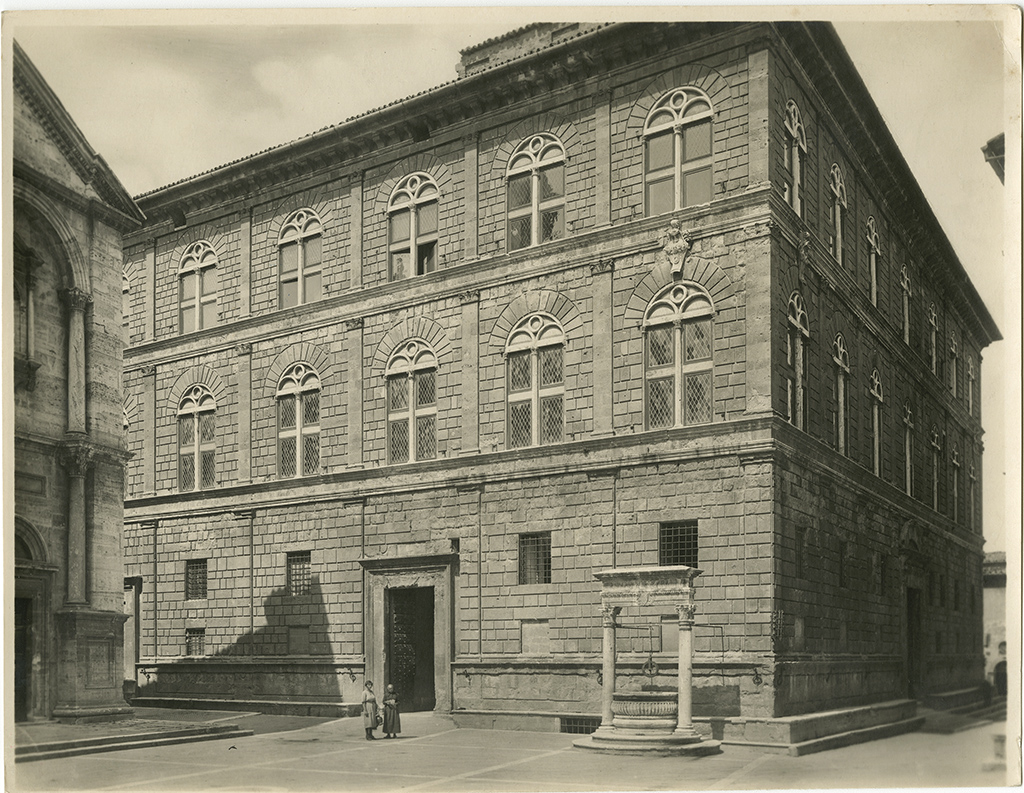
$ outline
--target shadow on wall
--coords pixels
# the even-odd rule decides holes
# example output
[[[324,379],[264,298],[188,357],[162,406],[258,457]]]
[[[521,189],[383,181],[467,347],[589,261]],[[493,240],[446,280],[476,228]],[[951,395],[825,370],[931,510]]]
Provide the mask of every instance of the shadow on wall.
[[[155,672],[142,670],[136,696],[196,696],[238,699],[311,699],[338,702],[341,698],[340,674],[348,676],[357,670],[336,668],[329,638],[329,623],[323,596],[318,580],[313,576],[300,594],[290,594],[287,586],[277,589],[264,599],[262,613],[257,611],[255,619],[264,623],[260,628],[246,632],[229,646],[212,653],[205,652],[212,639],[209,623],[202,627],[202,618],[191,618],[183,629],[180,657],[168,657],[169,664],[154,664]],[[197,649],[201,640],[204,651]]]

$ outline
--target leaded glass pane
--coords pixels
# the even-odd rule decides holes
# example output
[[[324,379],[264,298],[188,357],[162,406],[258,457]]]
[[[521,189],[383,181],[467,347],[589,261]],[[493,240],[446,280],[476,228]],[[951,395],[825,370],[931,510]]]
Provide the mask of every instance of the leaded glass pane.
[[[674,377],[663,378],[648,380],[647,420],[649,428],[671,427],[674,423],[673,399],[674,395]]]
[[[434,272],[436,268],[436,242],[420,243],[417,249],[417,273],[421,275]]]
[[[178,441],[180,447],[192,447],[195,437],[194,417],[191,415],[179,417],[178,422]]]
[[[202,303],[201,323],[201,327],[206,328],[212,327],[216,324],[218,311],[216,300]]]
[[[674,160],[674,147],[673,134],[671,130],[662,134],[651,136],[646,139],[646,169],[648,173],[671,167]]]
[[[647,185],[647,215],[651,216],[673,211],[675,199],[673,178],[670,177],[656,181],[649,181]]]
[[[541,386],[544,387],[561,383],[563,379],[563,349],[561,345],[542,348],[539,353],[540,357],[541,381]]]
[[[416,406],[421,407],[433,405],[436,401],[436,383],[435,370],[418,372],[415,377],[416,387]]]
[[[564,209],[560,207],[552,210],[546,210],[541,213],[541,242],[545,242],[553,240],[564,238]]]
[[[303,425],[307,426],[319,424],[320,414],[320,392],[316,391],[305,392],[302,396]]]
[[[196,328],[195,324],[196,320],[196,308],[193,302],[192,304],[181,306],[180,316],[181,318],[181,333],[193,332]]]
[[[211,451],[205,451],[201,453],[201,475],[200,479],[202,488],[208,488],[212,487],[216,484],[215,465],[215,452]]]
[[[409,424],[408,419],[402,419],[400,420],[390,420],[388,426],[389,433],[388,446],[388,452],[389,462],[394,463],[403,463],[408,461],[409,449]]]
[[[317,267],[321,264],[322,254],[322,237],[318,236],[314,236],[304,240],[304,270],[312,269]]]
[[[212,412],[207,412],[199,415],[199,419],[200,439],[202,443],[209,443],[215,440],[215,414]]]
[[[319,472],[320,458],[320,439],[318,433],[303,435],[303,475],[312,475]]]
[[[539,172],[540,198],[541,202],[560,197],[564,195],[564,165],[561,164],[543,169]]]
[[[296,408],[294,396],[280,397],[278,401],[279,419],[279,428],[283,430],[296,428]]]
[[[561,394],[545,397],[541,401],[541,443],[556,443],[562,441],[563,431],[563,411],[562,407],[563,401]]]
[[[179,456],[179,490],[186,491],[192,491],[195,487],[195,463],[193,454],[190,452]]]
[[[711,201],[712,173],[710,167],[683,174],[683,193],[682,206],[693,206]]]
[[[674,330],[672,326],[663,326],[649,329],[647,334],[648,348],[648,367],[654,368],[671,365],[674,360]]]
[[[435,418],[433,415],[416,417],[416,455],[418,460],[434,459],[436,455]]]
[[[684,331],[685,361],[691,361],[711,358],[711,343],[712,329],[710,320],[700,320],[685,323]]]
[[[706,372],[686,375],[684,379],[685,423],[690,424],[707,423],[711,418],[711,372]]]
[[[530,173],[526,173],[509,178],[508,183],[508,209],[512,210],[531,206],[532,200],[531,181],[532,177]]]
[[[409,240],[411,229],[411,211],[407,209],[394,213],[390,216],[389,241],[393,243]]]
[[[435,201],[419,206],[417,210],[418,231],[418,235],[429,235],[437,232],[438,224],[438,205]]]
[[[526,447],[532,445],[532,404],[529,400],[519,402],[510,402],[508,406],[509,426],[509,448],[515,448]]]
[[[279,473],[280,477],[294,477],[296,470],[296,438],[293,436],[279,438],[279,462],[280,466]]]
[[[321,299],[322,295],[322,277],[320,271],[304,275],[304,302],[313,302]]]
[[[684,162],[709,156],[711,152],[711,121],[709,120],[684,127],[683,131],[684,153],[683,158]]]
[[[510,392],[518,392],[530,390],[532,383],[530,353],[529,351],[508,354],[509,380],[509,388]]]
[[[279,248],[280,270],[282,275],[296,272],[298,268],[298,247],[297,243],[290,243]]]
[[[407,409],[409,404],[408,383],[408,378],[404,375],[388,378],[388,408],[389,412],[401,411]]]
[[[510,218],[508,222],[509,224],[509,250],[517,250],[532,245],[532,218],[528,215],[520,218]]]

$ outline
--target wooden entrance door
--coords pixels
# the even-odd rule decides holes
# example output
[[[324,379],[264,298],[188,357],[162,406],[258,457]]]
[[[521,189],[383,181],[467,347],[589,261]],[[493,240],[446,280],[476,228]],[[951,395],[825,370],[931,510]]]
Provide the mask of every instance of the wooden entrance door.
[[[402,711],[434,710],[435,704],[434,673],[434,587],[412,587],[408,588],[394,588],[387,590],[388,602],[385,671],[386,679],[381,685],[394,684]]]

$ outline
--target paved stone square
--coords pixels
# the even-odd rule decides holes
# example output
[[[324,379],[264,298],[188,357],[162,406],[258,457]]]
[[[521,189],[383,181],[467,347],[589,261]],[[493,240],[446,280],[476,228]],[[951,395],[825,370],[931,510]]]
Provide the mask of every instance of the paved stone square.
[[[122,751],[10,765],[6,789],[17,791],[111,790],[154,791],[244,790],[249,791],[441,791],[594,791],[823,788],[978,787],[1006,785],[1004,772],[983,770],[993,759],[993,734],[1005,731],[1005,723],[990,724],[952,735],[916,733],[802,757],[766,753],[727,745],[721,755],[694,760],[665,757],[613,757],[573,749],[571,734],[455,729],[449,720],[426,713],[402,714],[404,732],[398,740],[365,741],[360,720],[274,722],[275,732],[261,732],[257,724],[247,725],[244,713],[237,724],[256,727],[257,734],[243,739]]]

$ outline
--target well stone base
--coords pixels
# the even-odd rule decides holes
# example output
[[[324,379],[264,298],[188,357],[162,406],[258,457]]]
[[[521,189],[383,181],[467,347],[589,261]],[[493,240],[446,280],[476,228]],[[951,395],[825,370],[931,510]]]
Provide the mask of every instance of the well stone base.
[[[721,742],[716,740],[707,740],[691,733],[666,733],[662,731],[652,732],[602,727],[592,734],[574,741],[573,745],[578,748],[614,754],[635,755],[665,755],[689,757],[698,757],[721,753]]]

